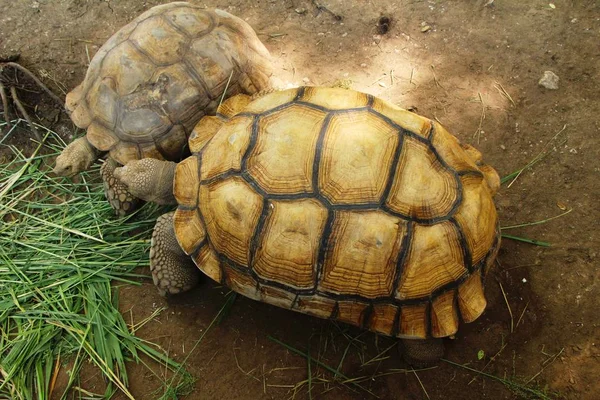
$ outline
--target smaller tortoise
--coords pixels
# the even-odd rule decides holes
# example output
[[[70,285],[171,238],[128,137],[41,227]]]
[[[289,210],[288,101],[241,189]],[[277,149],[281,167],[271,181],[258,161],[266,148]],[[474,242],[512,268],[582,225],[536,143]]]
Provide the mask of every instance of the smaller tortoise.
[[[150,264],[154,281],[162,293],[177,293],[191,288],[198,280],[197,267],[209,277],[250,298],[319,317],[337,320],[404,340],[405,359],[414,365],[426,365],[439,360],[443,353],[441,338],[455,335],[460,321],[470,322],[479,317],[486,307],[483,279],[494,261],[501,242],[493,197],[500,183],[496,170],[482,163],[481,154],[471,146],[463,145],[436,122],[407,111],[372,96],[350,90],[306,87],[268,94],[252,101],[242,94],[223,103],[216,116],[202,118],[189,140],[192,156],[179,163],[146,159],[129,163],[114,172],[139,197],[156,202],[178,204],[177,212],[164,215],[158,220],[153,234]]]
[[[250,26],[240,19],[222,10],[209,10],[184,2],[176,2],[152,8],[121,29],[102,46],[91,61],[84,81],[67,95],[66,105],[76,126],[87,130],[87,134],[68,145],[57,159],[54,171],[59,176],[72,176],[88,168],[104,152],[110,153],[101,170],[106,196],[120,216],[136,207],[137,201],[113,175],[114,168],[129,161],[148,157],[176,161],[183,158],[187,151],[187,139],[194,126],[204,115],[214,113],[221,99],[239,93],[253,94],[270,88],[271,68],[269,53]]]

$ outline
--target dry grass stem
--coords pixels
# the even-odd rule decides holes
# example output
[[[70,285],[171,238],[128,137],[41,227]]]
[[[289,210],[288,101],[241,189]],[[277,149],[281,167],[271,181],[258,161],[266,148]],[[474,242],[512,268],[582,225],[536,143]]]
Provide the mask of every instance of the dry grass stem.
[[[537,377],[550,365],[563,353],[564,349],[565,348],[561,348],[561,350],[553,356],[544,362],[540,371],[533,376],[527,381],[524,383],[527,385]]]
[[[546,223],[547,222],[561,217],[568,214],[574,210],[572,208],[560,214],[546,219],[533,222],[514,225],[503,227],[500,228],[503,230],[513,229],[516,228],[530,226]]]
[[[514,331],[514,323],[512,311],[505,292],[501,283],[502,282],[498,282],[499,285],[509,313],[511,319],[510,332],[513,333]]]
[[[514,178],[511,181],[507,186],[509,189],[515,181],[516,181],[523,171],[531,167],[544,158],[549,152],[548,148],[551,143],[567,128],[567,124],[565,124],[544,146],[540,152],[527,164],[517,172],[511,174],[507,177],[503,178],[501,182],[503,182],[511,178],[514,174]]]
[[[505,89],[499,82],[495,82],[494,85],[494,86],[500,93],[502,95],[508,100],[509,100],[513,107],[516,107],[516,105],[512,98]]]
[[[431,399],[430,398],[423,384],[416,371],[413,369],[412,371],[417,379],[424,393],[427,398],[427,399]]]
[[[482,96],[480,92],[478,92],[478,97],[482,108],[479,121],[478,127],[476,131],[473,136],[473,137],[477,137],[477,142],[479,145],[482,129],[483,121],[485,120],[486,116],[485,109],[486,111],[486,106],[483,100]]]
[[[442,86],[437,78],[436,74],[435,73],[435,69],[434,65],[431,65],[430,68],[431,68],[434,80],[434,81],[436,85],[437,86],[445,91],[447,90]]]
[[[519,325],[527,309],[529,302],[527,302],[516,324],[515,329],[518,328]]]

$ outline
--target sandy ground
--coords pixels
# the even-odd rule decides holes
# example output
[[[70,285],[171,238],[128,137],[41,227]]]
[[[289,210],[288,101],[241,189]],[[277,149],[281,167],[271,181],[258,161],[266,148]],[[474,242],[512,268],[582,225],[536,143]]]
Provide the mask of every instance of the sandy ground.
[[[499,258],[500,262],[487,282],[489,305],[485,315],[473,324],[462,326],[455,340],[448,342],[446,358],[512,382],[536,388],[552,398],[554,393],[569,399],[593,399],[600,391],[600,333],[597,307],[599,295],[600,145],[599,98],[600,4],[594,0],[562,1],[448,1],[318,0],[332,12],[320,11],[309,0],[221,1],[194,2],[224,9],[242,17],[253,26],[274,56],[284,81],[298,85],[343,85],[379,96],[438,120],[462,140],[478,147],[503,176],[530,162],[538,153],[549,150],[548,157],[499,192],[497,203],[503,226],[542,220],[572,208],[573,212],[544,224],[511,230],[506,232],[552,243],[548,249],[505,239]],[[346,353],[341,370],[347,377],[369,377],[360,384],[381,399],[515,398],[514,392],[498,382],[443,362],[433,370],[409,372],[394,348],[378,357],[394,341],[238,297],[226,319],[211,329],[192,353],[191,348],[223,305],[225,289],[207,281],[191,292],[166,302],[147,281],[140,287],[120,287],[121,306],[136,322],[145,319],[158,307],[168,308],[138,332],[141,337],[158,342],[177,360],[185,362],[190,373],[197,379],[192,399],[287,399],[295,395],[291,387],[297,384],[296,399],[308,398],[307,361],[267,338],[274,337],[302,350],[310,347],[312,356],[336,368]],[[20,52],[20,60],[61,96],[82,81],[89,59],[113,32],[142,12],[161,1],[101,0],[0,1],[0,57]],[[334,381],[332,374],[313,366],[311,397],[317,399],[351,399],[376,398],[360,389]],[[34,115],[69,138],[73,130],[43,96],[23,94]],[[130,366],[131,391],[139,399],[152,399],[161,381],[140,366]],[[538,81],[547,69],[560,76],[558,91],[538,86]],[[94,370],[80,384],[91,391],[101,391],[102,382]],[[378,33],[377,22],[382,15],[391,19],[387,33]]]

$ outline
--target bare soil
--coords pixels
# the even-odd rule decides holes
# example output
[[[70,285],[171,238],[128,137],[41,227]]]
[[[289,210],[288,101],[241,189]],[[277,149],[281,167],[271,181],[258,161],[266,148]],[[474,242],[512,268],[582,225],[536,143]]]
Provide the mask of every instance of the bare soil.
[[[552,398],[593,399],[600,393],[599,264],[600,178],[600,90],[600,4],[595,0],[560,1],[484,0],[469,1],[297,0],[209,0],[195,3],[221,8],[242,17],[257,30],[281,69],[282,80],[297,85],[345,85],[418,110],[420,114],[438,119],[462,140],[478,147],[503,176],[528,163],[545,148],[551,151],[545,159],[498,193],[497,203],[503,226],[541,220],[573,208],[571,213],[547,223],[506,232],[552,243],[549,249],[504,239],[498,265],[487,282],[489,308],[477,322],[463,326],[454,340],[448,340],[446,359],[513,382],[535,387]],[[295,395],[291,387],[308,379],[307,361],[267,338],[274,337],[305,352],[336,369],[348,348],[340,371],[347,377],[369,377],[360,384],[381,399],[510,399],[518,397],[503,384],[443,362],[435,369],[412,373],[393,347],[378,360],[362,366],[395,343],[389,339],[238,297],[228,316],[212,328],[192,353],[192,347],[224,304],[226,290],[207,280],[191,292],[165,301],[148,280],[139,287],[120,287],[121,310],[138,323],[159,307],[168,308],[138,331],[139,336],[160,343],[176,361],[186,360],[186,368],[197,380],[190,399],[287,399]],[[162,1],[102,0],[0,0],[0,56],[20,52],[20,63],[32,70],[60,96],[83,80],[89,58],[113,32],[142,12]],[[375,397],[313,365],[310,397],[308,383],[299,386],[295,399],[366,399]],[[45,96],[28,93],[24,98],[34,116],[71,139],[72,127]],[[162,382],[143,367],[130,365],[131,392],[139,399],[152,399]],[[101,393],[103,384],[96,371],[90,370],[80,383],[83,388]],[[546,69],[560,76],[559,90],[548,90],[537,84]],[[390,19],[378,29],[377,22],[382,15]],[[164,368],[155,365],[156,374],[162,377]],[[316,4],[324,5],[329,11],[317,9]],[[564,127],[558,138],[545,146]],[[26,137],[17,143],[26,147]]]

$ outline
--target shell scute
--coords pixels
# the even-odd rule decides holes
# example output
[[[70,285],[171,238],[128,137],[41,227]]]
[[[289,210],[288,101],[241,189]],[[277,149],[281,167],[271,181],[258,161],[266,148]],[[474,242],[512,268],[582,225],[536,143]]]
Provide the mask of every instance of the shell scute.
[[[256,144],[248,157],[247,166],[248,173],[252,176],[264,191],[273,194],[294,194],[311,192],[316,145],[325,116],[324,112],[297,105],[292,105],[276,113],[270,114],[259,119],[257,128],[260,133],[257,137]],[[301,115],[301,118],[290,118],[290,115]]]
[[[183,55],[180,49],[182,48],[187,39],[183,34],[173,27],[161,16],[153,16],[139,23],[135,30],[130,34],[129,39],[140,52],[142,52],[157,65],[168,65],[180,61]]]
[[[199,199],[201,212],[204,218],[206,229],[212,244],[219,254],[223,254],[237,264],[248,268],[250,257],[250,244],[263,207],[263,199],[242,179],[238,177],[233,177],[223,181],[201,186]]]
[[[359,204],[379,202],[384,192],[389,175],[393,155],[399,141],[399,134],[395,128],[368,111],[364,110],[333,115],[324,135],[319,170],[319,187],[324,196],[333,204]]]

